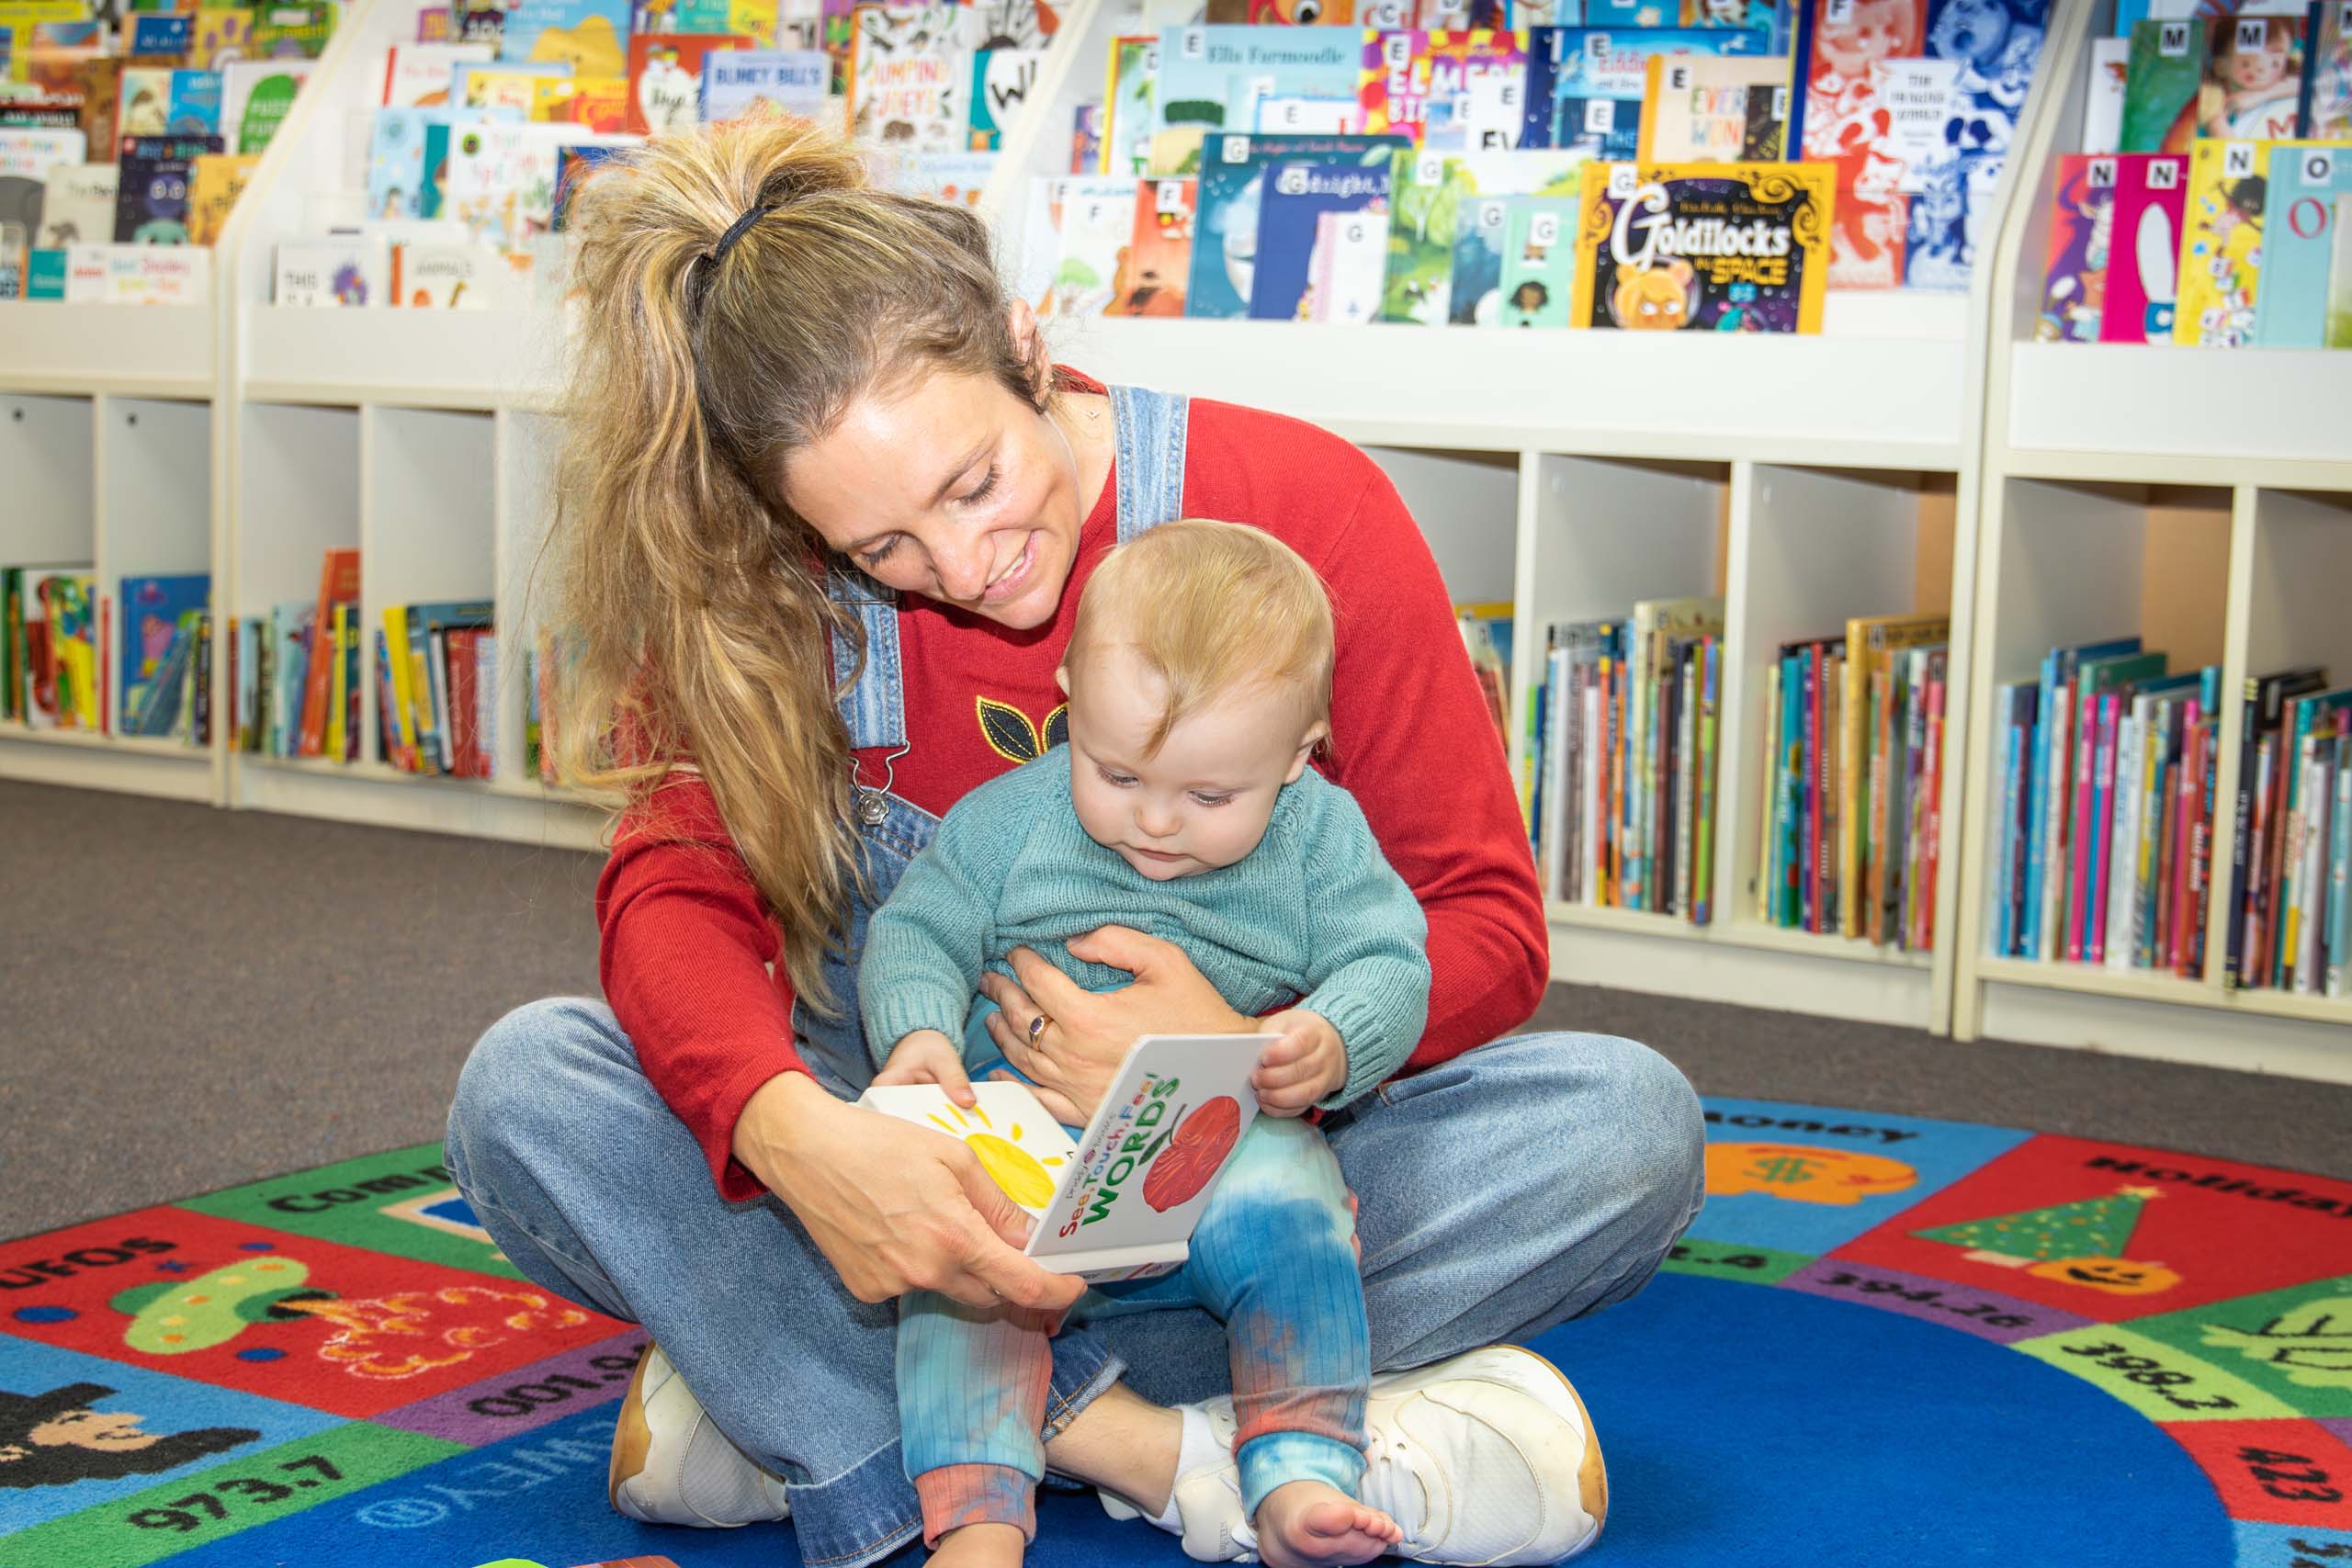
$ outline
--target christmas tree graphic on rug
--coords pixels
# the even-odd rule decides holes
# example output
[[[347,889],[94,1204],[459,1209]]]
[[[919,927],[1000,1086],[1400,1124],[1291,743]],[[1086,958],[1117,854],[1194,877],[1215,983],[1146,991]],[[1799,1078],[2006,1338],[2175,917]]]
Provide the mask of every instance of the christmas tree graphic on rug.
[[[2179,1274],[2159,1263],[2132,1261],[2124,1255],[2146,1202],[2163,1196],[2155,1188],[2126,1187],[2109,1195],[1911,1232],[1921,1239],[1970,1249],[1963,1255],[1970,1261],[2025,1270],[2034,1276],[2117,1294],[2154,1294],[2180,1283]]]

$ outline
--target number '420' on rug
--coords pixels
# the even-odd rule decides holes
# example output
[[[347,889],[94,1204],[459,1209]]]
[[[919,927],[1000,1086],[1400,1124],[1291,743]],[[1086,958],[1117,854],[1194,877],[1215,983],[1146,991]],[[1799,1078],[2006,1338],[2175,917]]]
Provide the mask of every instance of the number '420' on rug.
[[[1789,1104],[1709,1100],[1706,1208],[1642,1295],[1536,1339],[1587,1399],[1609,1460],[1612,1507],[1593,1565],[2049,1564],[2056,1568],[2312,1568],[2352,1561],[2352,1184],[2209,1157],[1987,1126]],[[261,1564],[464,1568],[514,1556],[557,1566],[659,1552],[686,1568],[798,1562],[788,1523],[706,1533],[635,1525],[607,1508],[604,1473],[614,1414],[644,1336],[526,1282],[498,1254],[426,1145],[0,1244],[0,1568],[250,1568]],[[1174,1539],[1106,1517],[1089,1495],[1047,1493],[1035,1564],[1184,1562]]]

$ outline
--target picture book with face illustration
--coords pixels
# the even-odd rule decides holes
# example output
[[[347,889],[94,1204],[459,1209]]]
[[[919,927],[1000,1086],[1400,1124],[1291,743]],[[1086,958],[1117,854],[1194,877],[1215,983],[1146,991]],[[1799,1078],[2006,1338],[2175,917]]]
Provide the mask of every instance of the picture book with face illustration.
[[[1570,324],[1638,331],[1817,332],[1826,280],[1827,242],[1836,197],[1834,170],[1825,165],[1781,164],[1593,164],[1585,167]]]

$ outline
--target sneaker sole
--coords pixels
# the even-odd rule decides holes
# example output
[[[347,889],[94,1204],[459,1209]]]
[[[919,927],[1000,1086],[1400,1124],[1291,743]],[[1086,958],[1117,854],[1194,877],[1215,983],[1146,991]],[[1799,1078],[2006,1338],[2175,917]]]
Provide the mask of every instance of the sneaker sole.
[[[650,1346],[640,1355],[619,1408],[608,1469],[608,1500],[615,1510],[626,1517],[636,1517],[622,1506],[619,1495],[621,1485],[643,1472],[653,1438],[645,1417],[643,1385],[651,1353]]]
[[[1507,1345],[1493,1348],[1526,1358],[1544,1369],[1566,1394],[1575,1419],[1581,1424],[1585,1438],[1585,1454],[1578,1472],[1580,1506],[1594,1521],[1593,1534],[1576,1551],[1579,1553],[1598,1542],[1605,1526],[1609,1500],[1605,1463],[1596,1430],[1583,1402],[1568,1379],[1549,1359],[1522,1347]],[[1569,1411],[1547,1401],[1564,1419],[1569,1418]]]

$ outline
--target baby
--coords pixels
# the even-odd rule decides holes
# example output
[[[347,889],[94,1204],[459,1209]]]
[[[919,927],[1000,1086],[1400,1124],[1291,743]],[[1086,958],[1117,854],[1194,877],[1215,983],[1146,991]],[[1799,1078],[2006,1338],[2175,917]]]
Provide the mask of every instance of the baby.
[[[1332,1152],[1303,1113],[1342,1106],[1373,1089],[1406,1060],[1426,1021],[1425,921],[1412,892],[1383,858],[1354,799],[1306,766],[1328,735],[1333,617],[1313,569],[1270,535],[1238,525],[1179,520],[1119,547],[1088,581],[1058,680],[1069,699],[1069,744],[972,792],[952,810],[871,924],[860,971],[860,1006],[880,1083],[939,1082],[997,1054],[972,1013],[983,966],[1009,975],[1010,950],[1030,946],[1091,990],[1125,984],[1127,975],[1069,957],[1063,943],[1108,923],[1125,924],[1176,942],[1234,1010],[1276,1035],[1251,1079],[1262,1110],[1214,1188],[1184,1266],[1156,1278],[1096,1286],[1072,1310],[1078,1320],[1165,1306],[1200,1305],[1227,1325],[1241,1503],[1268,1563],[1362,1562],[1402,1540],[1395,1521],[1359,1501],[1370,1356],[1348,1194]],[[981,1313],[918,1292],[902,1298],[897,1368],[906,1461],[939,1562],[1018,1563],[1034,1531],[1034,1488],[1042,1474],[1050,1326],[1012,1312]],[[1205,1417],[1187,1408],[1186,1455],[1209,1439]],[[1182,1528],[1173,1497],[1155,1524]]]

